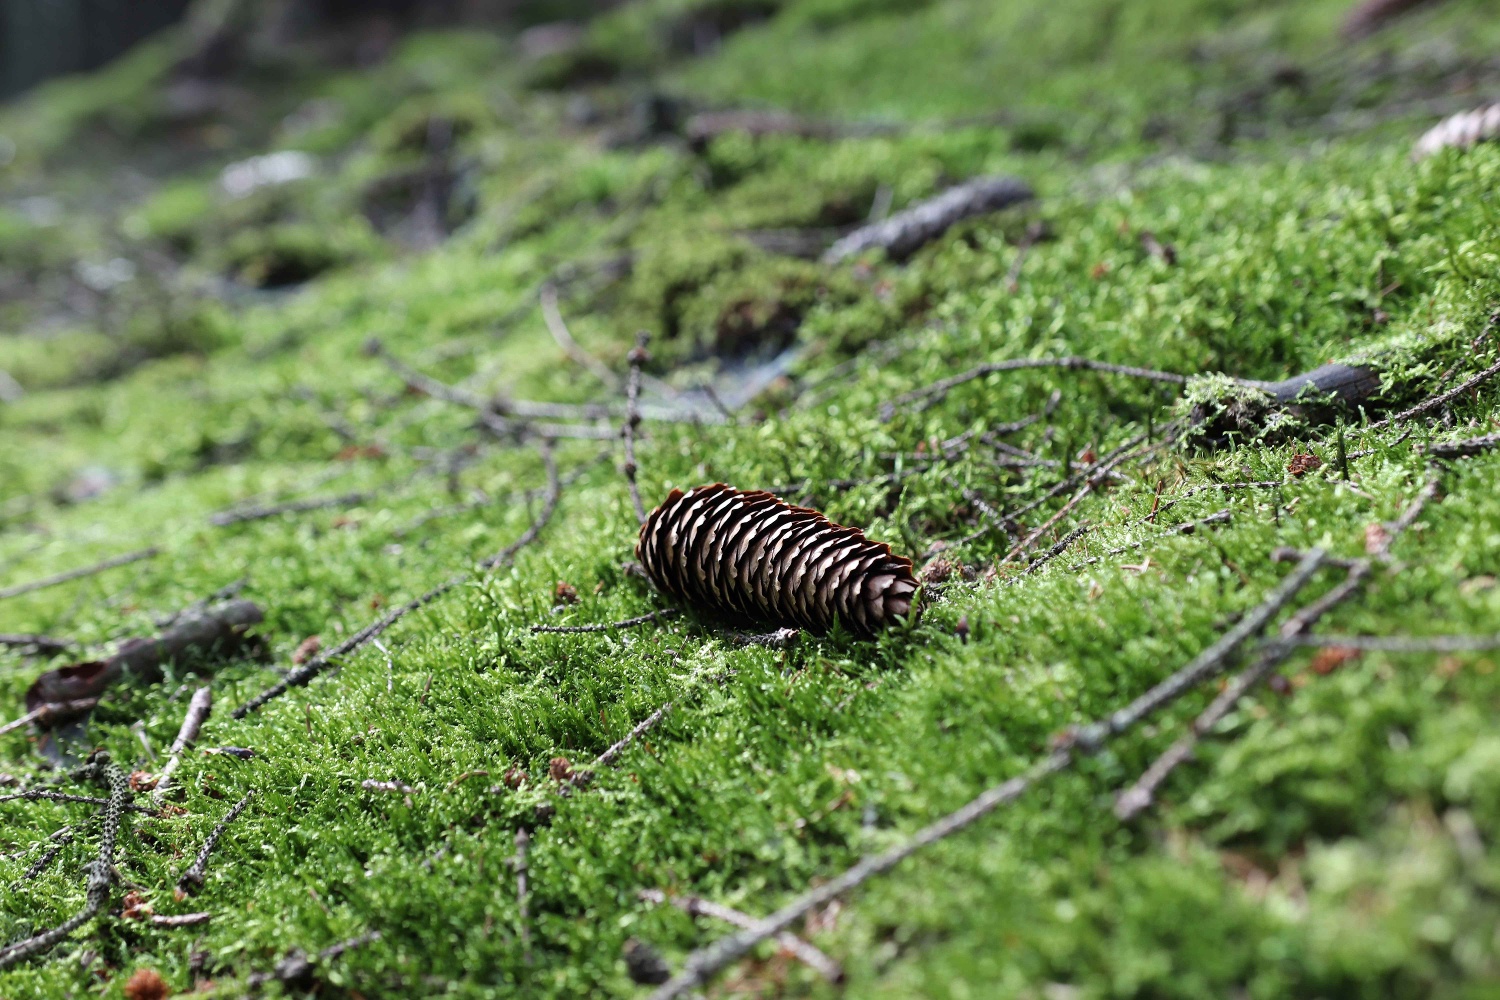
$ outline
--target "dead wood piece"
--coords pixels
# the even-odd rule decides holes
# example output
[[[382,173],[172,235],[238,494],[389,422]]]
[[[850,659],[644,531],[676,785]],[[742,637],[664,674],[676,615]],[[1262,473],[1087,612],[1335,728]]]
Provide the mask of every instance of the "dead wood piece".
[[[37,580],[0,589],[0,599],[11,598],[100,573],[104,571],[155,557],[162,552],[157,546],[120,555],[90,566],[75,569]]]
[[[98,858],[89,865],[85,905],[77,914],[57,926],[0,950],[0,969],[5,969],[29,957],[47,951],[104,910],[108,903],[114,879],[114,856],[118,836],[130,794],[128,775],[110,761],[108,754],[99,753],[94,760],[74,773],[81,779],[98,781],[107,785],[110,793],[102,809],[102,828]]]
[[[134,638],[123,643],[115,654],[104,660],[85,662],[42,673],[26,693],[26,704],[32,711],[48,704],[64,704],[98,697],[112,684],[122,679],[147,684],[160,681],[168,664],[182,664],[205,661],[210,657],[229,657],[250,649],[255,640],[250,630],[264,619],[261,610],[254,602],[235,599],[182,618],[154,638]]]
[[[163,800],[184,753],[197,739],[202,726],[211,712],[212,700],[211,688],[204,684],[194,692],[178,734],[169,750],[169,759],[162,769],[153,794],[154,799],[159,803]]]
[[[799,896],[753,926],[693,952],[684,962],[684,969],[651,995],[651,1000],[673,1000],[705,984],[714,975],[810,913],[875,876],[887,872],[924,847],[948,837],[1017,798],[1039,781],[1070,766],[1078,752],[1090,753],[1223,670],[1231,657],[1278,614],[1313,577],[1326,558],[1322,550],[1313,550],[1256,608],[1192,661],[1117,712],[1084,726],[1071,728],[1057,742],[1054,750],[1021,774],[980,794],[961,808],[927,826],[907,840],[877,855],[870,856],[832,879]]]
[[[666,608],[629,619],[607,624],[572,626],[554,626],[542,624],[535,624],[529,627],[532,633],[590,633],[611,631],[632,628],[653,622],[665,620],[675,617],[680,613],[677,608]]]
[[[0,727],[0,734],[5,734],[32,723],[43,729],[50,728],[60,723],[80,718],[89,714],[97,704],[98,698],[86,698],[65,702],[49,702],[41,704],[17,719]]]
[[[1449,116],[1421,136],[1415,144],[1411,155],[1413,160],[1419,160],[1433,155],[1446,148],[1468,149],[1479,143],[1500,137],[1500,102]]]
[[[909,559],[896,556],[888,545],[868,540],[859,529],[836,525],[816,511],[790,505],[771,494],[757,491],[745,492],[714,483],[685,493],[675,490],[643,523],[635,552],[652,583],[666,594],[732,619],[768,622],[824,634],[838,621],[857,635],[868,636],[913,611],[912,600],[918,585]]]
[[[1353,404],[1372,396],[1380,389],[1381,377],[1379,371],[1367,366],[1336,362],[1323,365],[1313,370],[1278,381],[1237,380],[1238,384],[1266,392],[1278,403],[1285,405],[1306,401],[1316,401],[1330,396],[1340,403]]]
[[[1381,636],[1328,634],[1324,635],[1304,635],[1292,639],[1293,644],[1304,647],[1404,653],[1451,653],[1490,650],[1500,648],[1500,635]]]
[[[252,506],[218,512],[209,517],[209,523],[218,528],[251,521],[267,519],[290,513],[300,513],[336,507],[350,507],[366,503],[376,498],[377,494],[373,491],[357,491],[334,496],[310,498],[269,505]]]
[[[153,925],[166,928],[176,928],[200,926],[209,922],[213,915],[208,912],[191,913],[172,915],[166,915],[152,914],[149,919]]]
[[[0,802],[20,800],[38,801],[39,800],[80,803],[102,806],[106,806],[110,804],[108,799],[60,792],[44,789],[29,789],[24,791],[0,796]],[[128,802],[119,807],[127,811],[148,814],[152,814],[154,810]]]
[[[205,883],[209,856],[224,833],[246,808],[253,797],[253,790],[240,799],[211,831],[190,867],[180,877],[176,885],[177,891],[181,896],[192,895]]]
[[[420,596],[399,606],[328,651],[289,672],[286,676],[234,710],[231,717],[240,719],[297,686],[305,686],[339,659],[371,642],[408,614],[429,604],[472,579],[478,573],[486,573],[510,563],[518,552],[533,541],[551,519],[560,499],[561,483],[550,443],[544,441],[541,449],[547,471],[548,483],[542,509],[525,531],[509,546],[478,564],[475,571],[456,574]]]
[[[861,228],[836,242],[823,256],[824,263],[834,264],[873,249],[883,249],[892,259],[903,260],[962,220],[994,212],[1035,197],[1031,187],[1017,178],[999,176],[978,178],[959,185],[884,220]]]
[[[708,916],[742,929],[753,928],[757,922],[755,918],[739,910],[692,895],[669,895],[659,890],[642,890],[638,894],[643,901],[659,905],[668,903],[692,916]],[[817,972],[826,980],[836,984],[844,980],[844,970],[840,964],[806,941],[794,934],[784,931],[776,936],[776,943],[786,952]]]

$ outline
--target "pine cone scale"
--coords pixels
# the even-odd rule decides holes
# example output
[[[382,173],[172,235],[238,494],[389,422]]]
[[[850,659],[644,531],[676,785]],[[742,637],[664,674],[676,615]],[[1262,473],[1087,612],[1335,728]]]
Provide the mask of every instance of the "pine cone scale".
[[[703,609],[740,619],[805,628],[820,635],[840,620],[852,632],[866,637],[912,610],[912,597],[917,587],[910,560],[894,555],[886,544],[869,540],[859,529],[835,524],[816,511],[792,506],[763,491],[743,492],[716,483],[684,493],[675,490],[647,517],[635,550],[649,578],[663,592]]]

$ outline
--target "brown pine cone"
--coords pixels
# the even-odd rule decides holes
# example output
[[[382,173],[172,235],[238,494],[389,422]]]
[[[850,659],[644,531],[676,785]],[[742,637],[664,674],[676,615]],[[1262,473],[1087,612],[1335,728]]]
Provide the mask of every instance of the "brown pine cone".
[[[819,635],[828,631],[836,619],[853,633],[868,637],[896,617],[910,614],[917,585],[910,560],[893,554],[888,545],[868,540],[859,529],[835,525],[817,511],[791,506],[766,491],[742,492],[720,483],[683,492],[676,490],[643,523],[636,552],[649,578],[660,590],[687,603],[735,619],[802,628]]]

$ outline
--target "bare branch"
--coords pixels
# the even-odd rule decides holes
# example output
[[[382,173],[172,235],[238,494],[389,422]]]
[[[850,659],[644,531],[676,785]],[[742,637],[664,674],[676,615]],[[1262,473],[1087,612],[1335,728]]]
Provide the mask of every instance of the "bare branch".
[[[1187,377],[1175,373],[1113,364],[1075,356],[1071,357],[1040,359],[1020,359],[982,364],[966,371],[901,395],[881,406],[882,420],[890,420],[896,411],[916,403],[922,404],[918,409],[924,409],[941,400],[948,391],[967,382],[998,372],[1030,369],[1053,368],[1094,371],[1180,385],[1186,383]]]
[[[659,905],[667,902],[693,916],[708,916],[744,930],[756,926],[756,919],[736,909],[692,895],[668,895],[661,890],[640,890],[638,894],[643,901]],[[830,983],[841,983],[844,978],[844,970],[840,964],[803,939],[789,932],[783,932],[775,937],[783,950],[814,970]]]
[[[94,565],[68,571],[45,578],[0,589],[0,599],[11,598],[100,573],[109,569],[156,557],[162,551],[156,546],[110,558]]]
[[[680,612],[675,608],[667,608],[629,619],[607,624],[572,626],[554,626],[542,624],[535,624],[529,627],[532,633],[591,633],[611,631],[631,628],[657,621],[666,620],[677,616]]]
[[[549,281],[541,287],[540,298],[542,314],[550,334],[568,357],[591,373],[608,387],[615,390],[620,389],[620,378],[600,361],[581,348],[573,338],[560,311],[556,287]]]
[[[194,692],[178,734],[169,750],[169,758],[162,770],[152,796],[160,804],[170,786],[172,777],[180,763],[183,754],[197,739],[202,726],[211,713],[212,699],[211,687],[203,685]]]
[[[184,895],[189,895],[197,891],[205,882],[209,856],[226,830],[245,809],[253,797],[253,791],[248,793],[233,806],[223,819],[213,828],[192,864],[177,881],[177,891]]]

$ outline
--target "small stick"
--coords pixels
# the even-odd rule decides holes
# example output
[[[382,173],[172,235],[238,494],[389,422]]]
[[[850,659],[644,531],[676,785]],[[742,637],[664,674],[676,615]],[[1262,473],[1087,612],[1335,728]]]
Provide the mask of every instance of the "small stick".
[[[211,920],[212,914],[208,912],[198,912],[178,915],[151,915],[150,920],[153,925],[166,928],[177,928],[197,926],[207,923]]]
[[[1230,508],[1225,508],[1197,521],[1184,523],[1170,530],[1162,532],[1151,537],[1109,550],[1101,556],[1090,558],[1071,565],[1068,571],[1075,572],[1104,559],[1139,549],[1149,542],[1180,535],[1191,535],[1199,528],[1229,522],[1232,516]]]
[[[474,577],[474,572],[463,572],[455,575],[427,592],[396,608],[380,619],[362,629],[337,646],[289,672],[285,677],[233,711],[232,718],[240,719],[297,686],[305,686],[339,659],[371,642],[408,614],[431,603]],[[548,489],[542,510],[527,529],[509,547],[477,564],[477,572],[484,573],[510,563],[518,552],[535,539],[550,520],[560,499],[561,485],[551,445],[545,441],[542,450],[547,469]]]
[[[607,624],[572,626],[554,626],[542,624],[535,624],[529,627],[532,633],[593,633],[632,628],[655,621],[666,620],[677,616],[680,612],[675,608],[666,608],[633,618]]]
[[[756,919],[739,910],[692,895],[668,895],[659,890],[640,890],[639,897],[644,901],[660,905],[668,902],[692,916],[706,915],[742,929],[752,928],[757,923]],[[844,980],[844,971],[841,965],[811,944],[789,931],[784,931],[776,936],[777,943],[783,950],[814,970],[829,982],[837,984]]]
[[[192,864],[179,879],[176,886],[178,892],[185,896],[194,893],[205,883],[208,859],[221,836],[250,803],[254,793],[251,791],[235,804],[221,821],[213,828]]]
[[[178,734],[169,750],[169,758],[161,772],[152,796],[158,803],[162,801],[171,782],[172,776],[179,765],[183,754],[197,739],[202,726],[210,714],[212,703],[211,687],[204,685],[194,692]]]
[[[551,335],[567,356],[612,389],[618,390],[621,384],[618,376],[600,361],[581,348],[572,336],[560,311],[556,287],[550,281],[541,287],[540,302],[544,321]]]
[[[1072,765],[1076,751],[1091,752],[1219,672],[1244,643],[1263,628],[1308,583],[1324,561],[1324,551],[1315,549],[1256,607],[1212,645],[1179,670],[1111,716],[1065,732],[1054,750],[1021,774],[983,792],[961,808],[927,826],[912,837],[878,855],[868,857],[832,879],[804,893],[753,926],[726,937],[688,955],[683,970],[652,994],[650,1000],[673,1000],[706,983],[709,978],[816,909],[875,876],[887,872],[924,847],[958,832],[1001,806],[1015,800],[1037,782]]]
[[[93,565],[68,571],[45,578],[0,589],[0,599],[11,598],[96,574],[114,568],[155,557],[162,551],[155,546],[111,558]]]
[[[110,761],[108,754],[100,753],[92,763],[79,770],[76,775],[108,783],[110,793],[103,809],[102,832],[97,860],[89,865],[85,905],[77,914],[55,927],[0,950],[0,969],[5,969],[31,956],[48,950],[95,917],[108,903],[114,878],[113,871],[116,842],[130,792],[128,777],[123,770]]]
[[[640,723],[621,739],[598,756],[593,763],[593,768],[612,766],[621,753],[635,741],[659,724],[671,710],[672,704],[668,702]]]
[[[1059,358],[1039,359],[1018,359],[982,364],[966,371],[901,395],[881,406],[881,418],[888,421],[897,410],[914,403],[922,403],[921,410],[933,404],[955,387],[993,373],[1025,369],[1052,368],[1095,371],[1173,384],[1186,384],[1187,377],[1176,373],[1108,363],[1081,357],[1072,356]]]
[[[72,827],[66,827],[48,839],[55,840],[55,845],[47,849],[37,861],[31,865],[23,875],[10,886],[11,891],[16,891],[20,884],[34,879],[39,876],[73,839]]]
[[[516,873],[517,886],[518,909],[520,924],[520,935],[523,946],[523,961],[529,965],[532,960],[528,905],[528,876],[527,853],[530,837],[525,827],[519,827],[514,840],[516,852],[512,863]]]
[[[641,366],[650,358],[647,350],[648,334],[643,331],[637,334],[636,345],[629,354],[630,371],[626,386],[627,410],[623,428],[625,459],[624,472],[629,488],[631,499],[640,524],[646,521],[646,513],[642,503],[636,479],[637,467],[635,452],[635,435],[641,419],[638,407],[640,390]]]
[[[271,505],[253,506],[217,512],[209,517],[210,524],[218,528],[246,522],[271,518],[288,513],[300,513],[335,507],[349,507],[368,502],[378,495],[373,491],[360,491],[333,496],[302,499]]]
[[[1029,224],[1026,232],[1018,243],[1017,254],[1007,274],[1005,282],[1008,293],[1015,294],[1018,290],[1021,273],[1030,251],[1047,233],[1047,228],[1045,223],[1038,221]]]
[[[38,654],[54,654],[64,652],[71,648],[72,644],[66,640],[59,639],[37,634],[0,634],[0,647],[15,648],[27,648]]]
[[[1034,574],[1064,551],[1075,541],[1094,527],[1090,524],[1084,523],[1070,532],[1029,565],[1024,575]]]
[[[1376,430],[1395,423],[1399,423],[1441,407],[1461,395],[1487,381],[1500,372],[1500,362],[1497,363],[1475,375],[1453,389],[1432,397],[1407,410],[1369,425],[1368,430]]]
[[[0,796],[0,802],[20,800],[38,800],[82,803],[101,806],[110,806],[110,799],[104,798],[72,794],[40,789],[31,789],[21,792]],[[128,802],[119,807],[127,811],[149,814],[154,814],[154,810]]]
[[[88,713],[98,704],[98,698],[87,698],[61,702],[50,702],[42,704],[15,720],[0,726],[0,736],[34,722],[44,729],[61,719],[74,718]]]
[[[1426,453],[1436,458],[1456,458],[1476,455],[1500,445],[1500,433],[1456,441],[1441,442],[1428,444],[1425,449]]]

